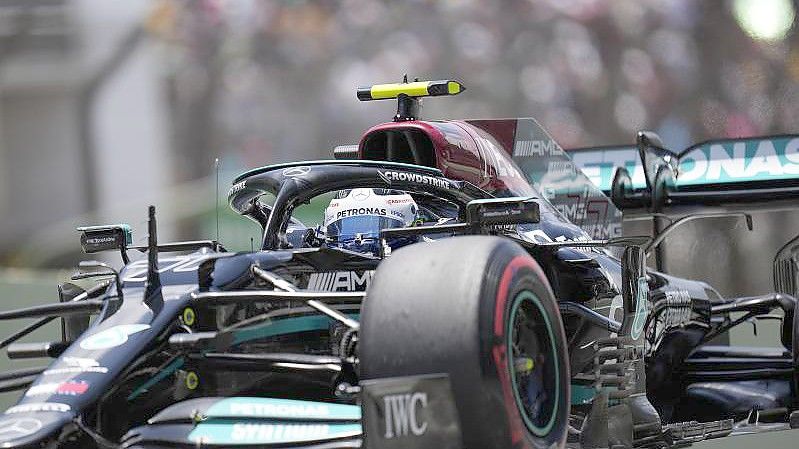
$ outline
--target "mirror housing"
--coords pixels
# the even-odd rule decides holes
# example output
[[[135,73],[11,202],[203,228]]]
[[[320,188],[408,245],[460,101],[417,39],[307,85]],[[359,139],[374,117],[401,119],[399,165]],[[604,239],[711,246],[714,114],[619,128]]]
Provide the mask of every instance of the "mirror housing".
[[[540,222],[540,211],[539,206],[534,197],[512,197],[508,198],[498,198],[471,200],[466,206],[466,222],[477,227],[497,225],[510,225]]]
[[[78,227],[77,231],[81,232],[80,242],[85,254],[111,250],[120,250],[124,252],[132,242],[132,228],[127,224],[118,224],[114,225],[107,225]]]

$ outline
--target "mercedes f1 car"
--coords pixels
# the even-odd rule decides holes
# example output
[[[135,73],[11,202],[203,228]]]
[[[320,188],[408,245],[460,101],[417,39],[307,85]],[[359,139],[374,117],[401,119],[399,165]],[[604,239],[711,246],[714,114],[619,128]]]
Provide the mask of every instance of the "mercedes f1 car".
[[[11,359],[52,357],[50,365],[2,373],[0,391],[22,390],[20,400],[0,417],[0,446],[11,448],[171,448],[182,447],[435,448],[668,447],[733,434],[797,427],[798,322],[796,312],[798,239],[788,243],[775,257],[775,293],[760,297],[724,298],[707,283],[674,277],[645,265],[665,237],[686,221],[718,216],[752,222],[746,213],[688,215],[644,237],[622,235],[623,208],[646,207],[657,220],[670,204],[742,201],[799,194],[797,176],[723,184],[682,182],[687,157],[666,151],[655,135],[641,132],[635,149],[640,161],[636,167],[616,167],[612,181],[596,186],[534,119],[425,121],[418,118],[422,97],[458,94],[464,88],[459,82],[447,80],[374,86],[358,90],[360,100],[398,99],[395,120],[368,129],[357,146],[337,147],[334,160],[292,163],[255,169],[239,176],[228,193],[231,208],[262,226],[261,247],[251,252],[229,252],[217,241],[158,243],[155,208],[150,207],[147,246],[132,246],[128,225],[80,227],[85,252],[120,251],[124,264],[119,270],[100,262],[86,262],[76,277],[97,279],[91,288],[60,284],[59,303],[0,312],[0,319],[38,318],[0,343]],[[750,319],[776,317],[782,321],[781,349],[750,349],[718,344],[718,337]],[[17,340],[54,319],[62,319],[61,341],[22,344]],[[318,223],[302,223],[297,212],[320,198],[330,202]],[[795,161],[799,140],[780,137],[782,162]],[[130,260],[131,251],[146,253],[146,258]]]

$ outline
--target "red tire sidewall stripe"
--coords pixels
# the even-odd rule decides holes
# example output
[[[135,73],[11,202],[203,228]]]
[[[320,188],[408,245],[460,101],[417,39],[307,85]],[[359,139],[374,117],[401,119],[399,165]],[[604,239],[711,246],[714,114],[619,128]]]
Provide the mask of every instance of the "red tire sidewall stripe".
[[[496,343],[492,349],[492,354],[502,388],[504,403],[508,417],[512,443],[514,447],[531,448],[525,436],[524,425],[513,395],[509,370],[505,369],[508,365],[505,327],[508,298],[511,282],[519,269],[523,267],[529,268],[542,279],[546,279],[543,272],[536,262],[528,256],[520,256],[513,258],[505,268],[501,276],[495,302],[494,323],[494,334]]]

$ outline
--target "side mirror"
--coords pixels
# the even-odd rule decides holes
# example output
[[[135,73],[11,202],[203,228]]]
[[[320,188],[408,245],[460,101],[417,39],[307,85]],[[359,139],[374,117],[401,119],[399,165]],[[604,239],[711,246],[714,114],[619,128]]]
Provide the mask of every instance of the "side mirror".
[[[497,198],[473,200],[466,204],[466,222],[474,226],[511,225],[529,223],[536,223],[540,222],[540,215],[539,204],[531,197],[511,197],[509,198]]]
[[[80,242],[85,253],[93,253],[110,250],[126,250],[128,245],[132,244],[132,231],[130,226],[126,224],[119,224],[115,225],[107,225],[82,227],[76,228],[81,233]]]

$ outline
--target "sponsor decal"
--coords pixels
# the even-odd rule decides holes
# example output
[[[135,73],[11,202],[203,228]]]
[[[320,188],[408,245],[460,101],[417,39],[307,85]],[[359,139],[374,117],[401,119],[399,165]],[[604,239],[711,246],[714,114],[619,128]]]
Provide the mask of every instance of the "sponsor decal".
[[[615,174],[616,167],[623,167],[627,169],[631,176],[634,188],[644,188],[646,184],[645,175],[638,151],[635,147],[611,147],[600,150],[577,151],[570,154],[574,163],[589,179],[593,184],[602,190],[609,191]]]
[[[700,145],[690,150],[679,159],[677,186],[683,186],[796,178],[799,177],[799,137],[777,137],[764,139],[758,138],[711,142]],[[646,185],[643,168],[637,150],[633,147],[610,147],[610,148],[578,150],[571,154],[575,163],[601,190],[610,191],[616,167],[626,167],[631,174],[634,188],[644,188]]]
[[[536,243],[549,243],[572,242],[578,242],[591,240],[586,236],[579,236],[575,238],[569,238],[564,235],[557,236],[553,239],[543,231],[539,229],[535,229],[533,230],[521,232],[521,235],[526,239]],[[590,247],[582,247],[586,250],[590,250]]]
[[[311,170],[311,168],[307,166],[301,166],[299,167],[290,167],[283,170],[282,173],[283,176],[292,178],[301,177],[307,175]]]
[[[60,365],[65,365],[43,371],[43,375],[73,374],[84,373],[100,373],[104,374],[108,372],[108,368],[100,366],[96,360],[90,358],[70,357],[62,357]]]
[[[106,349],[116,347],[126,343],[130,335],[143,331],[151,327],[145,324],[130,324],[126,325],[120,325],[101,331],[82,340],[79,347],[88,350],[95,350]]]
[[[576,193],[563,195],[549,192],[545,194],[552,203],[555,209],[568,218],[570,222],[574,223],[581,227],[588,235],[603,239],[621,235],[622,229],[621,224],[607,219],[609,207],[606,198],[598,198],[584,197]]]
[[[678,185],[690,185],[710,183],[717,183],[792,178],[799,176],[799,138],[777,138],[761,140],[751,140],[723,143],[712,143],[700,146],[690,151],[680,159]]]
[[[228,196],[235,195],[233,194],[237,193],[242,190],[246,187],[246,180],[235,184],[231,187],[228,193]]]
[[[25,395],[26,397],[51,394],[75,396],[85,393],[89,388],[89,384],[84,381],[66,381],[68,382],[54,383],[44,383],[35,385],[29,388]]]
[[[569,161],[549,161],[547,169],[548,173],[554,176],[569,175],[574,172],[574,165]]]
[[[427,393],[421,392],[415,392],[406,394],[388,395],[383,396],[385,417],[385,438],[389,439],[411,435],[416,436],[423,436],[429,426],[426,421],[419,419],[418,410],[426,408],[428,403]]]
[[[88,238],[85,240],[87,244],[100,244],[104,243],[115,242],[116,241],[116,237],[97,237],[95,238]]]
[[[441,374],[434,375],[412,376],[366,380],[361,382],[361,403],[366,447],[379,447],[385,449],[405,449],[409,447],[453,449],[462,448],[460,425],[448,376]]]
[[[237,443],[254,444],[278,444],[295,443],[357,436],[362,433],[360,424],[295,423],[274,423],[216,422],[212,419],[198,424],[188,437],[190,441],[209,444],[233,444]]]
[[[36,403],[27,403],[14,406],[6,410],[5,414],[12,414],[36,412],[63,412],[61,413],[69,412],[71,409],[70,405],[61,403],[47,402],[40,402]]]
[[[359,406],[344,404],[323,403],[284,399],[262,398],[228,398],[215,403],[206,411],[205,415],[210,418],[247,417],[299,420],[310,420],[319,421],[336,420],[356,421],[361,419],[361,411]]]
[[[314,440],[326,437],[329,433],[329,425],[325,424],[291,424],[285,425],[240,423],[232,425],[231,438],[235,441],[303,441]]]
[[[385,208],[369,207],[363,207],[361,208],[356,208],[341,210],[336,213],[336,220],[343,218],[360,215],[387,215],[387,211]]]
[[[96,373],[105,374],[108,372],[108,368],[104,367],[65,367],[61,368],[57,368],[45,370],[42,375],[52,375],[69,374],[92,373]]]
[[[328,417],[330,413],[328,408],[324,404],[304,403],[262,403],[239,402],[230,404],[229,409],[232,415],[240,416],[279,417],[291,417],[295,418],[302,417]]]
[[[518,229],[516,225],[514,225],[492,224],[485,227],[487,228],[494,231],[495,232],[514,232]]]
[[[514,147],[513,155],[517,157],[544,156],[562,155],[562,151],[553,139],[541,139],[539,140],[517,140]]]
[[[408,182],[436,187],[442,189],[451,188],[452,186],[448,180],[432,176],[418,174],[416,173],[400,172],[388,170],[386,171],[378,171],[379,176],[388,184],[391,185],[393,181]]]
[[[367,270],[362,272],[352,271],[325,272],[321,273],[312,273],[309,277],[308,289],[320,291],[365,291],[369,286],[374,275],[374,270]]]
[[[31,435],[41,429],[43,425],[38,419],[28,418],[19,418],[0,421],[0,442],[5,442]]]
[[[410,196],[406,198],[392,199],[388,199],[386,200],[386,204],[390,205],[395,204],[404,204],[413,203],[414,201]]]

